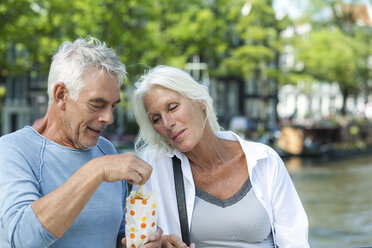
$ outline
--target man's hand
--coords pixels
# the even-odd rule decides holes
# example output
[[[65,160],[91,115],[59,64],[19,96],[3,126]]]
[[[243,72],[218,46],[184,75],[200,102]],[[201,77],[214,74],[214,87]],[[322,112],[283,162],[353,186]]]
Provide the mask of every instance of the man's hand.
[[[90,162],[98,163],[102,169],[102,173],[103,181],[112,182],[123,180],[127,180],[131,185],[139,184],[143,184],[147,181],[150,176],[152,171],[152,167],[144,161],[132,153],[124,153],[126,154],[107,155],[97,158]]]
[[[159,248],[163,246],[161,246],[162,240],[162,233],[163,233],[162,229],[158,227],[157,231],[151,235],[148,242],[141,246],[141,248]],[[123,238],[121,241],[125,248],[126,242],[126,238]]]
[[[192,243],[189,247],[183,242],[182,241],[178,236],[174,234],[169,234],[171,235],[163,235],[162,240],[162,248],[195,248],[195,244]]]

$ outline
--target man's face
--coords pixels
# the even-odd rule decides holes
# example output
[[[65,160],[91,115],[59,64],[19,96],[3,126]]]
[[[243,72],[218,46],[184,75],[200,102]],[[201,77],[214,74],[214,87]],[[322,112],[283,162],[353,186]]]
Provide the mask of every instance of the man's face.
[[[96,69],[85,73],[82,78],[85,84],[80,93],[79,97],[76,102],[67,95],[65,105],[65,110],[62,119],[62,129],[64,129],[64,140],[61,142],[68,147],[78,149],[87,149],[96,145],[98,141],[98,139],[105,127],[113,122],[113,112],[120,99],[120,90],[117,78],[111,75],[105,71],[101,72]]]

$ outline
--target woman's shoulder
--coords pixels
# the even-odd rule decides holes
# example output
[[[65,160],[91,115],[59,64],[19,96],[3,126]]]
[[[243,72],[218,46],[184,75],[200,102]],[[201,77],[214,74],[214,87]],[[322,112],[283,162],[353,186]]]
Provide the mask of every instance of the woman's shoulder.
[[[277,155],[277,152],[270,146],[266,144],[254,141],[246,140],[243,141],[248,148],[254,151],[257,151],[265,153],[268,155]]]
[[[170,157],[167,154],[167,152],[154,146],[149,146],[138,154],[144,160],[147,162],[151,162],[152,163],[156,161],[161,161],[166,159]]]

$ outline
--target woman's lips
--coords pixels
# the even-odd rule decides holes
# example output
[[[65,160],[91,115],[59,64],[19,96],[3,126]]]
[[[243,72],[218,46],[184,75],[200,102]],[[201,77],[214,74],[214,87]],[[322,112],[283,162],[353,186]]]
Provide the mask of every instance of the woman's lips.
[[[179,131],[176,135],[171,138],[174,140],[175,140],[187,129],[183,129]]]

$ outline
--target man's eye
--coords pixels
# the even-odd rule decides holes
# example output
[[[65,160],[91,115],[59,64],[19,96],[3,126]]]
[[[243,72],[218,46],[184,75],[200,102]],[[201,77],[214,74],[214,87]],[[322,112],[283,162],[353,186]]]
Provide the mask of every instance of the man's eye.
[[[100,109],[104,108],[104,105],[101,105],[91,104],[92,107],[96,109]]]

